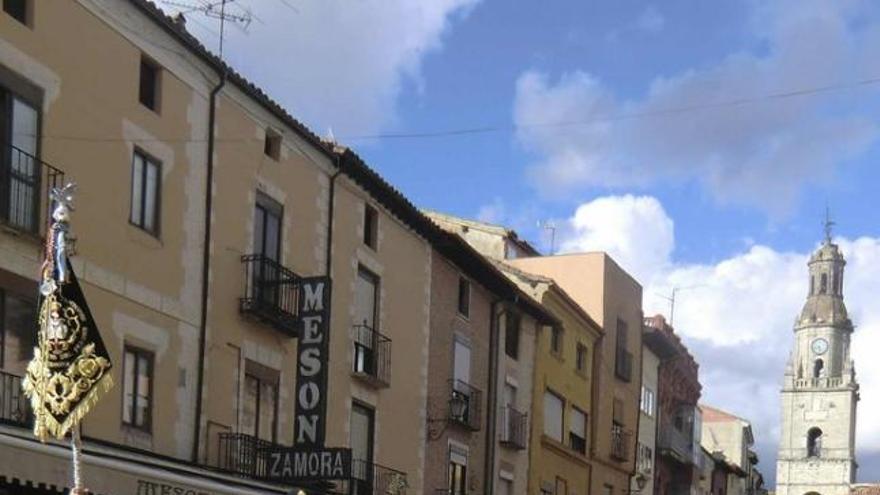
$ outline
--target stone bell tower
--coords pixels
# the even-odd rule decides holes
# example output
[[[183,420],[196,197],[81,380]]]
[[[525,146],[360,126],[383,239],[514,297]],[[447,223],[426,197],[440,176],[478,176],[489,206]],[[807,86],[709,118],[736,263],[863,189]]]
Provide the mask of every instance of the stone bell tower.
[[[856,473],[855,446],[856,408],[859,397],[854,364],[850,354],[851,337],[854,327],[847,314],[843,294],[843,280],[845,261],[838,246],[831,241],[831,220],[826,222],[826,236],[822,245],[810,258],[807,300],[794,326],[794,344],[785,374],[782,392],[782,427],[777,469],[777,495],[849,495]]]

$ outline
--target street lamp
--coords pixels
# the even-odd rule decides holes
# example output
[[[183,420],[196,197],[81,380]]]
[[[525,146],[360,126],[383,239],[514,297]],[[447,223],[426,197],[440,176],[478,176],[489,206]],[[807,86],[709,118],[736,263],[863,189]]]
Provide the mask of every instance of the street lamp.
[[[463,420],[466,412],[467,402],[462,394],[454,391],[449,401],[450,415],[452,419],[459,421]]]

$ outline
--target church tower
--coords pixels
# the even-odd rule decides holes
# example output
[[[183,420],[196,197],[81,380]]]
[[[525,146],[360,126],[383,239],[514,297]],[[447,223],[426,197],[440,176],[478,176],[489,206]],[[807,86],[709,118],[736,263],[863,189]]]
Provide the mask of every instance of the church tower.
[[[827,221],[825,241],[809,260],[808,296],[794,327],[794,345],[785,374],[782,392],[782,427],[777,469],[777,495],[849,495],[856,474],[855,445],[856,412],[859,388],[850,349],[853,325],[847,314],[843,296],[843,281],[845,261],[838,246],[831,241],[831,222]]]

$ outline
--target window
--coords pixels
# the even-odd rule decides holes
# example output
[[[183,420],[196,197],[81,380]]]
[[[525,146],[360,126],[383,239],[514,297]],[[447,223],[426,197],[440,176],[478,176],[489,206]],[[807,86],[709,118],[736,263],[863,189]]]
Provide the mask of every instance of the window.
[[[815,427],[808,430],[807,443],[807,457],[821,457],[821,451],[822,437],[823,433],[821,429]]]
[[[815,278],[814,276],[810,276],[810,283],[809,294],[810,296],[814,295],[815,291]]]
[[[131,209],[130,222],[136,226],[158,237],[160,215],[161,167],[160,163],[139,150],[135,150],[133,157],[132,168]]]
[[[139,99],[140,103],[151,110],[158,112],[159,110],[160,84],[161,70],[156,63],[142,56],[140,63],[139,92]]]
[[[33,323],[36,319],[36,305],[33,300],[25,298],[0,290],[0,322],[2,326],[0,330],[0,368],[19,374],[23,374],[31,357],[36,341],[36,334],[33,329]],[[0,415],[4,414],[0,410]]]
[[[563,428],[564,402],[562,398],[551,391],[547,390],[544,395],[544,434],[553,439],[562,442],[563,440]]]
[[[266,132],[264,146],[264,154],[277,161],[280,157],[282,139],[279,133],[267,128]]]
[[[582,454],[586,454],[586,429],[587,417],[585,413],[578,409],[573,407],[571,411],[569,442],[571,448],[576,451]]]
[[[576,363],[575,361],[576,371],[583,373],[587,373],[587,362],[588,360],[587,347],[584,345],[578,342],[576,352]]]
[[[655,395],[653,390],[643,385],[641,392],[641,397],[640,408],[643,413],[649,417],[653,417],[655,408]]]
[[[821,359],[816,359],[814,363],[813,378],[816,379],[823,377],[824,365],[824,361]]]
[[[123,367],[123,402],[122,420],[123,424],[151,432],[151,421],[153,389],[153,368],[154,358],[153,353],[132,347],[126,347],[124,352]]]
[[[820,279],[820,294],[825,294],[827,293],[828,283],[828,277],[826,273],[822,273]]]
[[[280,253],[283,211],[282,205],[262,192],[257,191],[256,196],[254,219],[254,235],[253,244],[254,254],[261,255],[273,261],[280,261]]]
[[[467,481],[467,456],[457,449],[451,449],[449,459],[449,467],[448,472],[449,476],[448,491],[449,495],[464,495],[468,492],[466,483]]]
[[[557,477],[555,481],[555,495],[568,495],[567,483],[565,479]]]
[[[0,183],[0,216],[11,226],[25,231],[34,232],[38,231],[40,191],[39,187],[41,170],[36,159],[39,133],[39,119],[38,106],[21,98],[17,94],[0,87],[0,143],[2,152],[0,162],[3,166],[3,179]]]
[[[637,471],[644,474],[652,472],[653,464],[653,452],[651,448],[639,442],[638,444],[637,463]]]
[[[518,355],[520,335],[520,329],[521,319],[519,315],[515,313],[508,313],[506,321],[505,338],[505,353],[510,357],[514,359],[518,359]]]
[[[379,277],[362,266],[359,266],[355,290],[355,316],[354,324],[366,326],[371,329],[376,329],[376,325],[380,282]]]
[[[466,318],[469,317],[470,295],[471,288],[470,281],[465,278],[460,276],[459,278],[458,291],[458,313]]]
[[[244,380],[242,422],[241,432],[266,441],[275,441],[277,428],[278,416],[279,372],[247,360]]]
[[[623,320],[618,318],[617,323],[617,327],[615,361],[615,373],[616,377],[624,381],[629,382],[632,377],[632,368],[633,362],[632,355],[628,350],[628,325]]]
[[[373,409],[358,402],[353,402],[350,423],[350,443],[353,461],[352,465],[353,489],[351,493],[356,494],[371,493],[373,477],[372,471],[374,432],[374,418],[375,414]]]
[[[374,250],[377,249],[378,225],[378,214],[377,210],[369,205],[365,204],[364,217],[363,243]]]
[[[561,357],[562,352],[563,330],[559,325],[551,327],[550,343],[550,347],[551,353],[557,356]]]
[[[3,0],[3,11],[23,24],[28,25],[28,8],[29,0]]]
[[[514,495],[513,486],[513,480],[505,477],[499,477],[499,489],[498,491],[499,495]]]

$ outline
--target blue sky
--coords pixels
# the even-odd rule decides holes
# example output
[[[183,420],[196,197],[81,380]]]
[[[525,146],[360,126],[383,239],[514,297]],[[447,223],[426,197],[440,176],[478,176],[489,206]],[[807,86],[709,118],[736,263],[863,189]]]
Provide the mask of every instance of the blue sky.
[[[248,32],[230,27],[225,58],[321,135],[330,133],[360,153],[369,163],[420,206],[510,225],[545,251],[551,246],[536,222],[551,221],[558,229],[557,250],[607,250],[644,283],[646,313],[669,309],[661,296],[676,287],[698,286],[681,294],[675,326],[700,361],[705,400],[754,421],[763,468],[772,484],[779,419],[778,390],[791,340],[791,323],[804,299],[807,255],[819,242],[826,203],[837,221],[836,238],[848,256],[847,303],[859,329],[853,349],[863,385],[859,442],[863,479],[880,479],[880,428],[863,419],[880,414],[880,367],[866,350],[880,344],[880,311],[873,295],[880,291],[880,225],[876,222],[880,128],[877,124],[880,83],[861,83],[880,77],[880,6],[866,2],[817,0],[712,2],[673,0],[652,3],[634,0],[526,2],[504,0],[356,1],[236,0],[256,14]],[[190,29],[212,48],[217,45],[215,21],[190,15]],[[370,138],[366,136],[428,133],[487,127],[495,131],[415,138]]]

